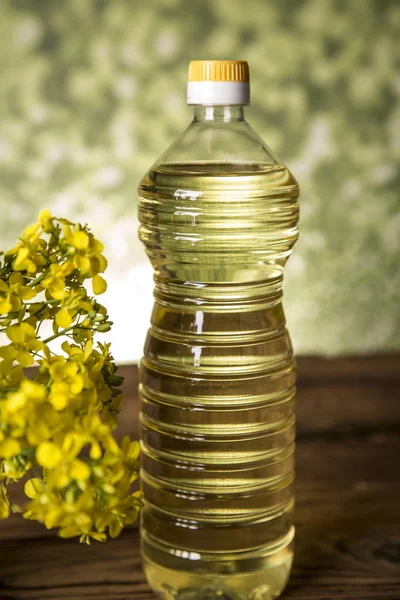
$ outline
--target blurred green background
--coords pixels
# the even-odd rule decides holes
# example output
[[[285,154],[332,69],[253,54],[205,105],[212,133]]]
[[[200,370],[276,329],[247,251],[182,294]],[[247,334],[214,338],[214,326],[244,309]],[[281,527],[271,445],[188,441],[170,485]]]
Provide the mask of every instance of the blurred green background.
[[[253,103],[247,112],[249,121],[296,176],[301,186],[301,238],[287,267],[285,293],[287,317],[297,353],[330,353],[387,351],[400,348],[400,210],[399,191],[400,125],[400,71],[395,67],[399,57],[400,3],[395,0],[196,0],[36,0],[2,0],[0,24],[0,247],[11,246],[23,226],[35,219],[40,208],[49,207],[56,214],[86,220],[106,243],[110,266],[106,303],[116,324],[112,337],[115,357],[123,362],[139,358],[151,302],[151,272],[136,237],[136,189],[141,176],[187,124],[192,114],[185,101],[187,61],[197,58],[238,58],[250,61]]]

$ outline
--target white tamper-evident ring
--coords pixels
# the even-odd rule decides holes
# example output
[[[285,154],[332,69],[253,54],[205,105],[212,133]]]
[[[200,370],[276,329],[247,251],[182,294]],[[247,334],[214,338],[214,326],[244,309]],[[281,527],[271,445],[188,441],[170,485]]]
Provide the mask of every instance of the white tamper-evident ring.
[[[250,87],[249,82],[201,81],[189,81],[187,88],[187,103],[190,105],[206,104],[215,105],[221,105],[238,104],[246,105],[250,103]]]

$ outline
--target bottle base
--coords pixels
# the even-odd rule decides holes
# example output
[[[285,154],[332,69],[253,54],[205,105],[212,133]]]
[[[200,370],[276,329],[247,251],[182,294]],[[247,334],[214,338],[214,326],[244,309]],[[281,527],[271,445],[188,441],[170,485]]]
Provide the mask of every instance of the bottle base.
[[[274,600],[281,595],[289,579],[293,558],[293,530],[285,540],[281,540],[278,547],[261,549],[255,551],[222,555],[216,552],[199,555],[195,552],[185,551],[176,551],[178,555],[169,554],[147,535],[142,536],[142,552],[144,571],[149,585],[156,594],[164,600]]]

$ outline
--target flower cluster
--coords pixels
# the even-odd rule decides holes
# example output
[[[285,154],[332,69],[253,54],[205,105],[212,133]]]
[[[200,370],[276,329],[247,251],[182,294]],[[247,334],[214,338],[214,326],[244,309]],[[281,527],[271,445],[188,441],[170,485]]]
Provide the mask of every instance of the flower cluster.
[[[112,325],[105,308],[86,291],[85,282],[91,279],[93,294],[98,295],[105,291],[106,283],[101,275],[108,265],[102,253],[103,247],[87,227],[54,217],[46,210],[39,215],[39,220],[24,231],[17,245],[0,257],[0,329],[5,342],[0,347],[0,518],[6,518],[11,510],[23,510],[24,517],[42,522],[49,528],[57,527],[61,537],[80,536],[81,541],[89,543],[91,538],[101,541],[118,535],[124,526],[135,521],[141,506],[141,491],[132,491],[132,485],[138,476],[139,443],[126,437],[119,446],[113,436],[121,401],[120,385],[124,379],[117,375],[109,344],[93,343],[95,332],[107,332]],[[30,500],[23,509],[13,506],[9,494],[10,484],[26,477],[25,493]],[[44,322],[52,323],[52,330],[46,338],[41,336],[41,328]],[[57,353],[51,343],[58,338],[62,342]],[[25,369],[35,364],[37,368],[34,376]]]

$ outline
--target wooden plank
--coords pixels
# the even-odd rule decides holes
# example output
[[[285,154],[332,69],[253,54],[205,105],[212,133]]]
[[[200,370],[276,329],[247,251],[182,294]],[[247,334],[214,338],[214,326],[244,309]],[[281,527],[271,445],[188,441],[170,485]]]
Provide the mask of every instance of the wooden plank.
[[[329,359],[325,358],[299,357],[298,364],[297,429],[299,439],[305,435],[318,434],[331,435],[334,431],[339,434],[357,432],[371,432],[389,428],[400,428],[400,355],[374,357]],[[124,386],[125,402],[121,413],[119,433],[138,437],[138,409],[137,396],[138,374],[136,366],[123,366],[120,373],[126,377]]]
[[[283,598],[294,600],[400,600],[400,594],[400,389],[399,356],[330,360],[313,358],[299,360],[298,429],[296,515],[297,537],[295,566],[289,587]],[[146,584],[140,566],[138,530],[134,528],[124,532],[118,539],[88,547],[79,545],[75,540],[61,540],[38,524],[16,519],[0,522],[0,600],[62,600],[66,599],[93,600],[149,600],[153,597]],[[120,436],[128,431],[137,436],[137,368],[124,366],[126,401],[121,417]]]
[[[385,380],[392,377],[398,381],[400,376],[400,354],[396,353],[386,354],[382,353],[375,355],[367,355],[332,357],[308,356],[301,356],[297,358],[300,380],[305,381],[321,379],[328,380],[358,379],[359,378],[371,380],[381,379]]]
[[[298,450],[297,523],[297,542],[294,572],[286,597],[294,600],[319,599],[400,599],[400,539],[399,506],[400,486],[397,463],[400,441],[398,436],[392,434],[378,441],[374,438],[354,440],[345,444],[338,440],[303,440]],[[79,545],[76,541],[41,537],[32,542],[24,539],[4,540],[0,542],[0,599],[5,600],[57,600],[73,598],[99,600],[105,597],[109,600],[152,598],[140,569],[138,530],[130,530],[123,533],[119,539],[102,544],[93,544],[89,547]]]

